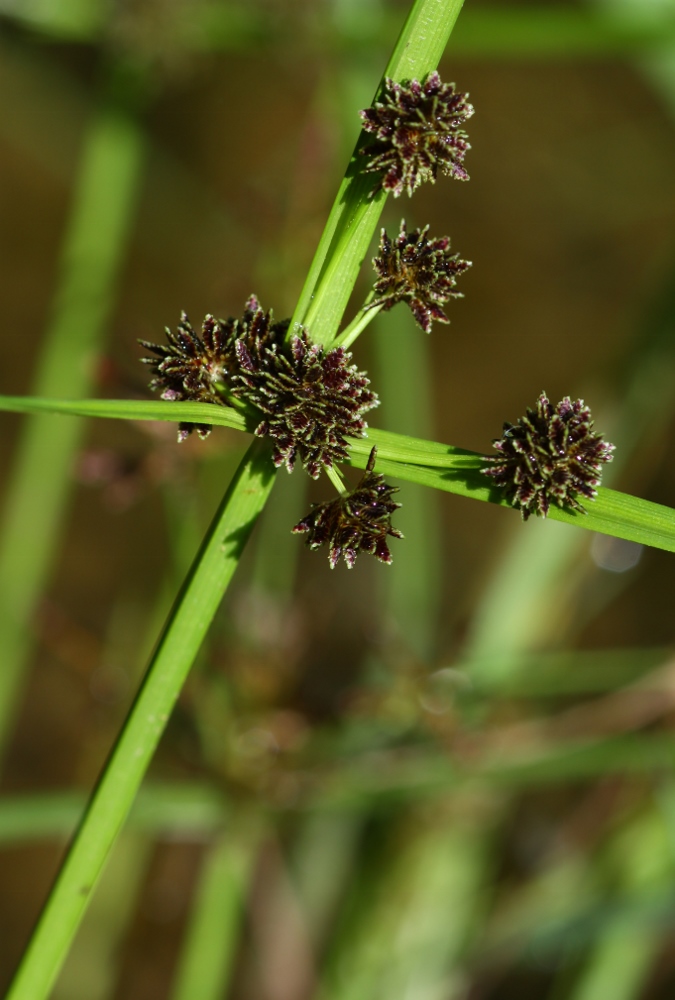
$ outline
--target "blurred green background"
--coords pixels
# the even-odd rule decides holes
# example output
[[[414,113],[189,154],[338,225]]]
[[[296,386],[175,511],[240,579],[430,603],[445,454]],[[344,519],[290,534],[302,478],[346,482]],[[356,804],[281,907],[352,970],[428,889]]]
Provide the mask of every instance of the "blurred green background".
[[[330,486],[283,473],[183,697],[53,996],[59,1000],[516,1000],[666,1000],[675,992],[675,625],[673,556],[554,523],[522,523],[514,512],[403,484],[391,569],[362,557],[352,572],[306,550],[289,529]],[[147,397],[137,337],[158,341],[185,308],[196,325],[205,314],[238,315],[252,291],[281,318],[291,313],[359,128],[358,109],[369,104],[408,7],[397,0],[116,0],[0,0],[0,285],[3,317],[2,394]],[[474,102],[468,185],[443,180],[385,208],[388,231],[427,224],[474,264],[450,308],[452,323],[425,337],[402,307],[379,318],[354,350],[383,400],[371,423],[481,451],[539,395],[583,397],[618,454],[604,482],[671,507],[675,502],[675,8],[673,0],[466,2],[440,70]],[[0,442],[4,503],[0,537],[0,989],[6,988],[81,809],[125,715],[162,619],[243,450],[244,437],[221,430],[178,446],[172,426],[3,415]],[[372,281],[367,264],[352,304],[356,310]]]

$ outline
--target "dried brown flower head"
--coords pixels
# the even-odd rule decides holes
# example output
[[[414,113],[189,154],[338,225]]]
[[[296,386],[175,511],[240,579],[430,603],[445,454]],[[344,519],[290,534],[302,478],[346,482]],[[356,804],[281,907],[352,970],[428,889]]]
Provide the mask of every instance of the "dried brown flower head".
[[[368,552],[381,561],[390,565],[392,558],[387,543],[387,536],[402,538],[402,533],[391,526],[391,514],[402,505],[391,500],[392,495],[399,490],[386,484],[382,476],[374,472],[376,448],[372,448],[365,472],[355,490],[340,495],[332,501],[313,505],[311,511],[293,529],[293,533],[307,533],[306,543],[313,551],[326,543],[329,547],[329,561],[334,569],[342,556],[349,569],[353,567],[359,552]]]
[[[504,423],[503,437],[492,442],[499,455],[487,457],[488,466],[482,471],[504,490],[512,505],[520,509],[524,521],[533,513],[545,517],[552,503],[586,513],[578,497],[595,500],[601,477],[602,465],[612,460],[614,445],[604,442],[601,435],[593,432],[593,422],[590,410],[583,400],[572,401],[567,396],[554,407],[543,391],[534,409],[528,408],[525,416],[520,418],[516,424]]]
[[[360,151],[369,161],[364,171],[383,174],[379,187],[398,197],[406,190],[410,196],[423,181],[435,182],[437,171],[460,180],[469,180],[463,164],[465,153],[471,148],[461,127],[475,112],[466,94],[455,91],[455,84],[444,84],[437,71],[432,71],[423,84],[416,80],[398,84],[387,77],[382,98],[371,107],[360,112],[364,129],[375,138]]]
[[[167,330],[168,346],[140,342],[158,357],[142,359],[152,367],[155,374],[150,387],[162,390],[163,399],[200,401],[228,405],[228,400],[238,400],[260,411],[263,416],[255,431],[258,436],[270,435],[274,446],[273,459],[277,466],[285,464],[290,472],[297,457],[312,477],[317,478],[323,465],[330,466],[347,458],[347,436],[362,436],[367,426],[363,415],[378,404],[377,395],[368,389],[369,379],[351,363],[351,356],[341,348],[328,350],[312,344],[304,331],[287,342],[288,321],[275,322],[271,312],[264,311],[253,295],[247,302],[242,319],[215,320],[209,315],[204,322],[201,338],[195,333],[184,313],[176,334]],[[194,428],[204,437],[210,432],[210,425],[180,424],[178,440],[183,440]]]
[[[449,319],[441,307],[451,298],[463,297],[461,293],[455,290],[457,277],[470,268],[471,263],[450,252],[450,237],[427,238],[429,226],[407,233],[405,220],[401,220],[400,234],[391,242],[385,229],[381,230],[379,255],[372,262],[379,277],[374,286],[376,297],[367,308],[382,306],[385,311],[400,301],[406,302],[419,326],[426,332],[430,332],[433,320],[449,324]]]

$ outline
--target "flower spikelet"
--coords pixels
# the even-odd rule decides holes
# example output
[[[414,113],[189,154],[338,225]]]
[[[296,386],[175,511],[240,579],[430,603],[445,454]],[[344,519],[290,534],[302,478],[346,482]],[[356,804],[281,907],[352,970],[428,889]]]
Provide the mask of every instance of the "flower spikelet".
[[[429,226],[407,232],[405,220],[401,220],[399,235],[392,241],[384,229],[381,230],[379,254],[372,262],[379,277],[374,286],[376,298],[368,304],[368,309],[380,306],[386,311],[400,301],[406,302],[419,326],[426,332],[430,332],[433,320],[449,324],[449,319],[441,306],[451,298],[463,297],[461,293],[455,290],[457,277],[469,269],[471,263],[450,252],[450,238],[446,236],[432,239],[427,236]]]
[[[290,347],[281,339],[253,343],[243,340],[237,342],[239,369],[234,381],[234,391],[264,413],[264,418],[254,432],[259,436],[270,435],[274,445],[273,460],[278,467],[284,463],[290,472],[297,457],[313,479],[318,478],[323,464],[330,467],[348,457],[347,437],[362,437],[367,427],[363,414],[379,404],[376,394],[368,389],[369,379],[350,362],[352,356],[340,347],[325,351],[323,347],[312,344],[305,331],[292,338]]]
[[[224,403],[221,390],[236,362],[233,344],[233,337],[237,324],[236,320],[216,320],[212,315],[207,315],[202,325],[201,337],[194,331],[186,313],[182,312],[176,332],[166,327],[167,345],[158,345],[141,339],[140,344],[157,356],[142,358],[142,362],[150,366],[154,375],[149,385],[152,390],[161,390],[161,398],[165,400]],[[192,430],[196,430],[200,437],[205,438],[210,433],[211,425],[203,424],[180,423],[178,433],[179,441],[185,440]]]
[[[464,157],[470,146],[461,127],[475,112],[466,94],[456,91],[454,84],[444,84],[437,71],[432,71],[422,83],[414,79],[400,84],[386,77],[383,96],[371,107],[360,112],[364,130],[375,138],[360,150],[369,159],[364,171],[383,174],[374,192],[381,188],[397,197],[406,191],[410,197],[423,181],[435,182],[438,169],[445,175],[461,180],[469,180],[463,164]]]
[[[567,396],[554,407],[543,391],[534,409],[528,408],[526,415],[515,424],[505,423],[502,437],[492,442],[499,455],[487,457],[488,466],[481,470],[504,490],[512,505],[520,509],[524,521],[533,513],[545,517],[552,503],[586,513],[579,498],[596,499],[603,464],[612,460],[615,446],[602,440],[602,435],[594,433],[591,412],[582,400],[571,401]]]
[[[393,561],[387,542],[387,536],[402,538],[402,533],[391,526],[391,514],[402,505],[391,500],[397,488],[387,485],[380,474],[374,472],[376,448],[372,448],[364,475],[354,490],[339,496],[332,501],[313,505],[311,511],[292,529],[294,533],[307,533],[306,544],[313,550],[328,543],[330,567],[334,569],[342,556],[349,569],[353,568],[358,552],[368,552],[387,565]]]

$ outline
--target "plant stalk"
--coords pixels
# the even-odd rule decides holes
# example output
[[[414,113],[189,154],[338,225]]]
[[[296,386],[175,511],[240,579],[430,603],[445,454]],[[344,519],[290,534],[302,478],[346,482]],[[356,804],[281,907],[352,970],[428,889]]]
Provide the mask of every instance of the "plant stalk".
[[[238,564],[243,548],[272,488],[275,476],[268,442],[256,439],[251,445],[224,498],[172,610],[133,705],[88,806],[9,991],[6,1000],[46,1000],[75,935],[113,845],[123,825],[189,671]]]

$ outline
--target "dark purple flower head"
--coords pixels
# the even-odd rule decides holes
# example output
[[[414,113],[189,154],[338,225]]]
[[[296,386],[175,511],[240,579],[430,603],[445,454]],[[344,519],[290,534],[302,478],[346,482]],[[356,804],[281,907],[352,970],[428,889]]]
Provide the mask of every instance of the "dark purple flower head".
[[[453,297],[464,297],[455,290],[456,278],[470,268],[471,263],[450,252],[450,237],[427,238],[428,224],[423,230],[417,229],[407,233],[405,220],[402,220],[399,235],[392,243],[385,230],[381,230],[379,254],[372,262],[379,277],[374,286],[376,297],[367,308],[382,306],[385,311],[400,301],[406,302],[411,310],[416,321],[426,333],[430,332],[433,320],[449,324],[448,317],[440,306]]]
[[[270,435],[274,446],[273,457],[276,465],[285,464],[290,472],[297,457],[313,478],[319,477],[322,465],[330,466],[347,458],[347,436],[361,437],[367,426],[363,415],[378,404],[377,396],[368,389],[369,379],[350,362],[352,356],[339,347],[328,351],[311,343],[304,330],[288,344],[286,336],[289,321],[275,322],[271,313],[263,310],[254,295],[247,302],[242,319],[215,320],[209,315],[204,322],[201,339],[193,330],[184,313],[176,334],[167,330],[168,346],[141,343],[158,357],[142,359],[155,371],[150,387],[162,390],[162,399],[189,400],[228,405],[228,401],[237,400],[254,408],[264,416],[254,432],[259,436]],[[194,428],[203,438],[211,431],[211,425],[179,424],[179,440],[183,440]]]
[[[262,411],[264,418],[254,432],[260,436],[269,435],[274,443],[274,461],[277,466],[284,464],[291,471],[297,456],[311,476],[317,479],[323,465],[332,466],[348,457],[347,437],[362,437],[367,426],[363,414],[379,404],[376,394],[368,389],[369,379],[351,361],[352,356],[339,347],[326,352],[322,346],[312,344],[305,332],[292,338],[290,350],[284,342],[279,340],[252,345],[244,340],[237,344],[239,368],[233,382],[235,394]]]
[[[168,345],[157,345],[144,340],[139,342],[157,356],[142,358],[142,362],[151,366],[154,376],[149,385],[152,390],[161,390],[161,399],[179,401],[187,400],[223,404],[220,388],[226,381],[236,362],[232,342],[233,330],[238,322],[234,320],[217,320],[208,314],[202,325],[202,337],[198,335],[193,328],[186,313],[182,312],[180,322],[175,333],[167,327],[166,332]],[[180,423],[179,428],[179,441],[183,440],[195,429],[203,439],[210,433],[211,425]]]
[[[533,513],[545,517],[552,502],[585,513],[585,509],[578,498],[595,499],[601,478],[602,465],[612,460],[615,446],[602,440],[602,435],[593,432],[593,422],[590,410],[582,400],[571,401],[567,396],[554,407],[543,391],[534,409],[528,408],[526,415],[515,424],[505,423],[503,437],[492,442],[499,455],[487,457],[488,466],[482,471],[504,490],[512,505],[520,509],[524,521]]]
[[[398,197],[406,190],[410,196],[423,181],[435,182],[437,171],[460,180],[469,180],[463,164],[465,153],[471,147],[461,126],[475,113],[467,95],[456,91],[454,84],[444,84],[437,71],[432,71],[423,84],[416,80],[399,84],[387,77],[382,98],[371,107],[360,112],[364,129],[375,138],[360,151],[369,161],[364,171],[383,174],[379,187]]]
[[[368,552],[381,561],[390,565],[392,558],[387,543],[387,536],[402,538],[402,533],[391,526],[391,514],[402,505],[391,500],[392,495],[399,490],[386,484],[382,476],[373,472],[377,450],[373,447],[364,475],[354,490],[339,496],[332,501],[313,505],[311,511],[293,529],[293,533],[307,533],[306,543],[313,551],[326,543],[329,547],[329,561],[332,569],[343,558],[349,568],[353,567],[359,552]]]

